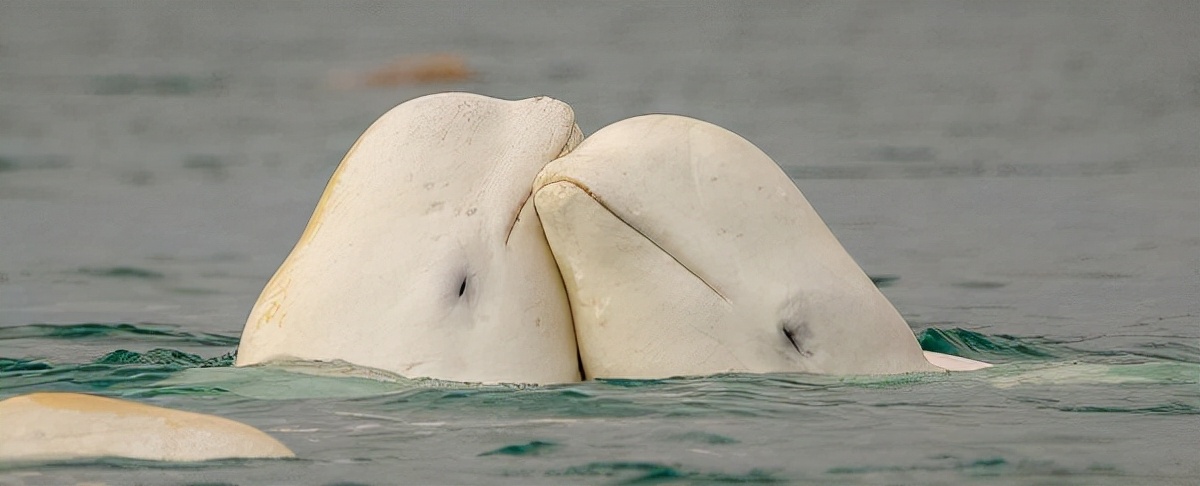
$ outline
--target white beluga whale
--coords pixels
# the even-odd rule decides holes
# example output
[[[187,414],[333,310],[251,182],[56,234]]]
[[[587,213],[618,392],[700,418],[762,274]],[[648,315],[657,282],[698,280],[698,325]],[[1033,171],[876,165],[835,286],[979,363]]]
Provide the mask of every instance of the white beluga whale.
[[[940,366],[927,359],[906,322],[854,261],[794,184],[769,157],[748,141],[718,126],[681,116],[647,115],[617,122],[588,137],[575,150],[548,165],[535,180],[535,204],[568,292],[582,367],[588,378],[650,378],[735,372],[799,372],[829,374],[886,374],[972,368],[983,363],[931,353]]]
[[[360,137],[335,171],[298,243],[266,286],[247,319],[235,364],[241,366],[278,359],[341,360],[405,375],[468,382],[560,383],[580,380],[574,332],[563,285],[530,198],[531,182],[546,163],[570,151],[582,138],[569,105],[546,97],[509,101],[462,93],[443,93],[410,100],[387,112]]]
[[[49,461],[69,459],[114,457],[158,461],[189,462],[228,458],[294,458],[292,451],[275,439],[249,425],[210,415],[168,409],[129,401],[75,393],[33,393],[0,401],[0,461]]]

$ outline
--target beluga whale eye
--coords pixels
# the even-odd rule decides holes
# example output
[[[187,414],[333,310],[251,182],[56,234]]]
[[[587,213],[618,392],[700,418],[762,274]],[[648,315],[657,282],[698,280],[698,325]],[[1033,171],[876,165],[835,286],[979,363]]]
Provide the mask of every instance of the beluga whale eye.
[[[460,297],[464,295],[466,289],[467,283],[467,277],[463,277],[463,278],[459,287],[458,292],[458,296]]]
[[[783,321],[780,326],[784,336],[791,345],[801,356],[810,357],[813,353],[803,348],[802,340],[807,337],[808,333],[807,326],[803,323],[798,324],[786,321]]]

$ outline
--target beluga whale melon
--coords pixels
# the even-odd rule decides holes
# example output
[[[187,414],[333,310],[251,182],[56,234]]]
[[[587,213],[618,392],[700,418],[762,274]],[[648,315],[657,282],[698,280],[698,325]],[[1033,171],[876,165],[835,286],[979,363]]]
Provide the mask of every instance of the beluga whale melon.
[[[794,184],[771,159],[751,143],[723,128],[691,118],[668,115],[647,115],[616,122],[588,137],[575,150],[546,166],[535,181],[535,205],[568,292],[582,366],[588,378],[646,378],[738,372],[796,372],[830,374],[887,374],[969,368],[985,364],[961,359],[936,359],[945,366],[934,366],[923,353],[907,323],[850,256]]]
[[[334,173],[298,243],[263,290],[249,315],[241,339],[236,362],[237,367],[279,359],[340,360],[406,375],[469,382],[560,383],[580,380],[571,316],[560,277],[530,198],[531,182],[544,165],[571,150],[583,138],[568,104],[546,97],[507,101],[466,93],[442,93],[410,100],[385,113],[357,140]]]

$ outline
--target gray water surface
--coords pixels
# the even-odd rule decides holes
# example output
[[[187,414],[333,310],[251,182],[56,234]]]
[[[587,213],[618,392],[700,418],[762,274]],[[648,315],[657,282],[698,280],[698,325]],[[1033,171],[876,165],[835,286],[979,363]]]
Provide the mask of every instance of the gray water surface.
[[[227,416],[267,430],[297,451],[299,461],[228,461],[192,467],[104,461],[0,469],[0,484],[228,482],[247,484],[750,482],[856,484],[1195,484],[1200,478],[1200,110],[1200,8],[1194,2],[759,2],[744,4],[485,2],[394,3],[224,2],[0,1],[0,328],[0,398],[37,390],[83,390]],[[152,364],[103,361],[114,350],[170,349],[219,362],[229,352],[260,289],[297,239],[328,177],[351,143],[378,115],[406,99],[450,89],[515,99],[545,94],[571,103],[586,134],[628,116],[654,112],[679,113],[717,123],[753,141],[782,165],[852,254],[918,331],[968,329],[990,342],[1050,347],[1050,356],[956,344],[953,350],[1003,363],[989,373],[868,380],[801,376],[737,376],[522,389],[404,381],[380,376],[327,378],[307,372],[200,368],[198,361]],[[395,58],[438,52],[461,54],[477,75],[468,82],[340,90],[330,80],[380,67]],[[130,323],[133,330],[95,332],[84,323]],[[87,331],[64,337],[32,323]]]

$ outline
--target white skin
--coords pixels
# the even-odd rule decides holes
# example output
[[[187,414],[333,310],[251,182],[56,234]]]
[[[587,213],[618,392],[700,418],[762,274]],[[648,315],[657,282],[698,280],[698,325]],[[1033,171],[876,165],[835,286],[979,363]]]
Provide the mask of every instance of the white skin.
[[[569,106],[548,98],[506,101],[463,93],[443,93],[408,101],[385,114],[364,133],[334,173],[303,236],[261,294],[245,325],[236,365],[243,366],[276,359],[341,360],[410,376],[472,382],[560,383],[580,380],[572,322],[561,280],[529,198],[530,182],[545,164],[571,149],[582,138]]]
[[[272,458],[293,457],[292,451],[278,441],[250,426],[215,416],[167,409],[129,401],[72,393],[34,393],[0,401],[0,461],[36,461],[80,458],[121,457],[148,460],[184,462],[237,457],[244,458]]]
[[[571,302],[580,356],[586,377],[648,378],[728,372],[800,372],[836,374],[883,374],[941,370],[927,360],[906,322],[857,265],[793,183],[770,158],[744,139],[715,125],[679,116],[649,115],[617,122],[589,137],[576,150],[548,165],[535,182],[535,203]]]

